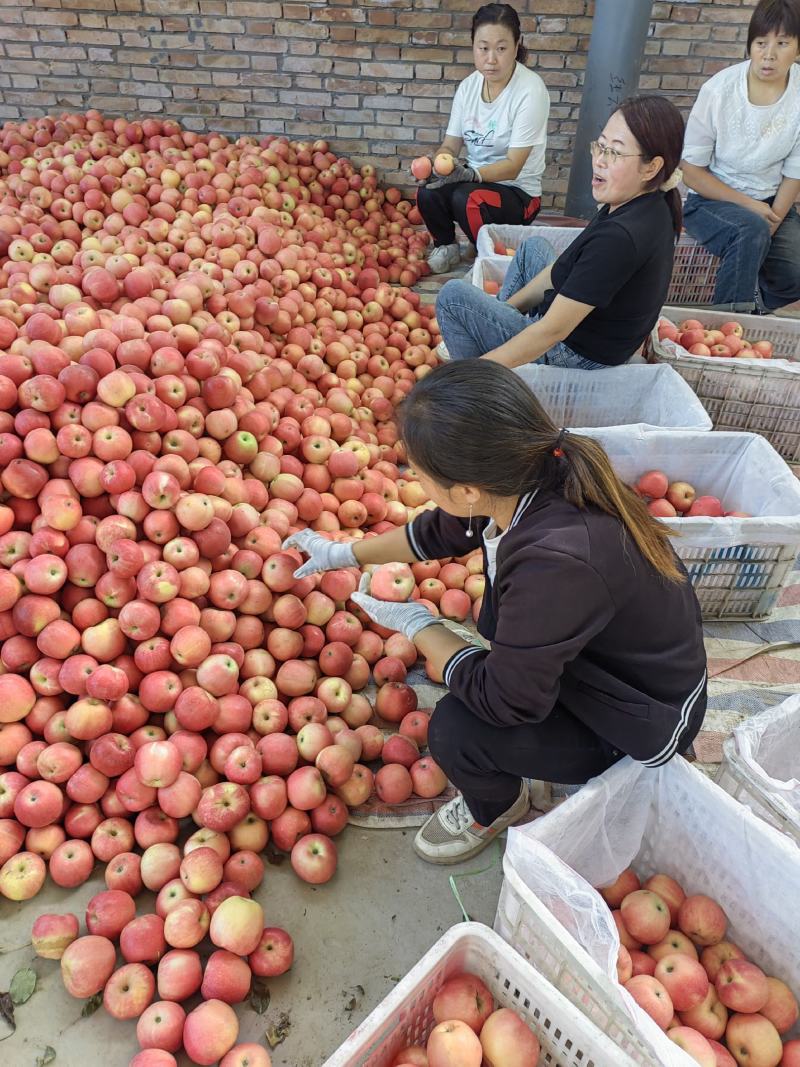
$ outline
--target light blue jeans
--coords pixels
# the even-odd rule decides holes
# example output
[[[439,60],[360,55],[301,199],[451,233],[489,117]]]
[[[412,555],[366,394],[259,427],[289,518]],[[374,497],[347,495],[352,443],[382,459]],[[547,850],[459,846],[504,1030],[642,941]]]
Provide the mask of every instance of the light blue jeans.
[[[540,237],[529,237],[520,245],[510,265],[500,292],[496,298],[487,294],[477,287],[464,281],[450,280],[440,290],[436,304],[436,316],[443,339],[452,359],[477,358],[505,343],[539,319],[536,309],[526,314],[508,305],[506,300],[557,259],[557,254],[548,241]],[[606,365],[581,357],[561,341],[533,362],[542,364],[591,370],[606,369]]]

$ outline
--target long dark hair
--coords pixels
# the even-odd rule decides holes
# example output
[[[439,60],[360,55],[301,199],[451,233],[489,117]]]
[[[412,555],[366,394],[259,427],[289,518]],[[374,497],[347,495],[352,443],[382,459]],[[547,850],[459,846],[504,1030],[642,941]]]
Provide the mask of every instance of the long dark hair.
[[[753,12],[748,28],[747,43],[747,49],[749,54],[753,41],[757,38],[766,36],[771,32],[778,34],[782,31],[788,36],[797,38],[800,43],[800,4],[795,0],[760,0]]]
[[[521,26],[518,14],[510,4],[491,3],[481,6],[473,17],[471,28],[471,38],[473,42],[477,31],[482,25],[502,25],[510,31],[517,46],[516,60],[525,65],[528,57],[528,50],[522,42]]]
[[[537,487],[557,493],[578,508],[593,506],[621,521],[646,561],[666,579],[676,582],[685,580],[669,541],[669,531],[649,513],[643,501],[617,477],[603,448],[591,437],[575,434],[562,435],[523,380],[511,370],[490,360],[472,359],[443,364],[418,382],[398,409],[400,433],[411,463],[446,489],[457,484],[471,485],[490,495],[509,498]]]
[[[682,156],[685,126],[684,119],[673,103],[663,96],[651,95],[641,95],[628,98],[618,108],[642,152],[643,157],[647,162],[660,155],[665,163],[653,179],[649,187],[654,191],[670,177],[679,165]],[[679,190],[675,188],[665,193],[672,218],[676,237],[681,234],[683,213]]]

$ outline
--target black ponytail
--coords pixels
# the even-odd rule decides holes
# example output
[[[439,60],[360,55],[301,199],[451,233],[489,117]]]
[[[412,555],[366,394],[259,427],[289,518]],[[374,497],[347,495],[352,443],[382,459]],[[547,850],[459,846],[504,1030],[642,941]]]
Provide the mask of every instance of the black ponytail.
[[[580,509],[592,505],[621,521],[644,557],[666,580],[684,581],[670,543],[668,529],[649,513],[643,501],[618,478],[604,449],[591,437],[570,433],[555,424],[520,377],[504,366],[484,359],[468,359],[442,365],[418,382],[398,409],[399,428],[410,462],[446,489],[458,484],[473,486],[494,497],[513,497],[537,487],[555,492]]]
[[[517,47],[516,60],[524,65],[528,62],[528,50],[522,41],[521,24],[516,10],[509,4],[492,3],[481,6],[472,18],[471,38],[473,42],[477,31],[482,25],[501,25],[506,27],[511,33]]]
[[[656,95],[643,95],[627,98],[617,109],[622,116],[641,150],[644,159],[648,161],[658,156],[663,158],[664,164],[651,182],[651,189],[655,190],[670,179],[679,165],[682,156],[685,126],[683,118],[675,105],[665,97]],[[680,190],[676,187],[664,192],[671,213],[675,235],[679,238],[682,228],[683,211]]]

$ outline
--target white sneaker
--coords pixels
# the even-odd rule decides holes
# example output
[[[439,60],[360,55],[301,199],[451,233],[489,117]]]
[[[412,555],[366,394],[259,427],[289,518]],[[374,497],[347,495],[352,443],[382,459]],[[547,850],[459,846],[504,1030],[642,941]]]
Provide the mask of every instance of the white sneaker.
[[[437,346],[435,350],[435,354],[439,360],[445,362],[450,361],[451,357],[449,352],[443,340]]]
[[[472,857],[489,845],[495,837],[527,814],[530,809],[529,789],[523,780],[518,798],[512,806],[489,826],[485,827],[475,821],[464,799],[460,794],[430,817],[417,833],[413,845],[415,852],[429,862],[443,865],[457,863]]]
[[[455,269],[460,263],[460,255],[458,243],[452,243],[454,244],[438,246],[433,249],[429,255],[427,261],[432,273],[437,274],[442,274],[447,273]]]

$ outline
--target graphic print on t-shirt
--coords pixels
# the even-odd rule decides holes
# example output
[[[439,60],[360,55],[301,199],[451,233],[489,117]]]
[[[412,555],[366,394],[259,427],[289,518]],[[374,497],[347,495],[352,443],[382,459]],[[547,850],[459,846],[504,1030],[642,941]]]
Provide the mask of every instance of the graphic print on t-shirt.
[[[493,147],[495,142],[496,120],[492,119],[489,123],[486,131],[482,133],[478,127],[480,124],[477,116],[472,116],[470,122],[474,125],[463,130],[463,139],[466,145],[486,147]]]

